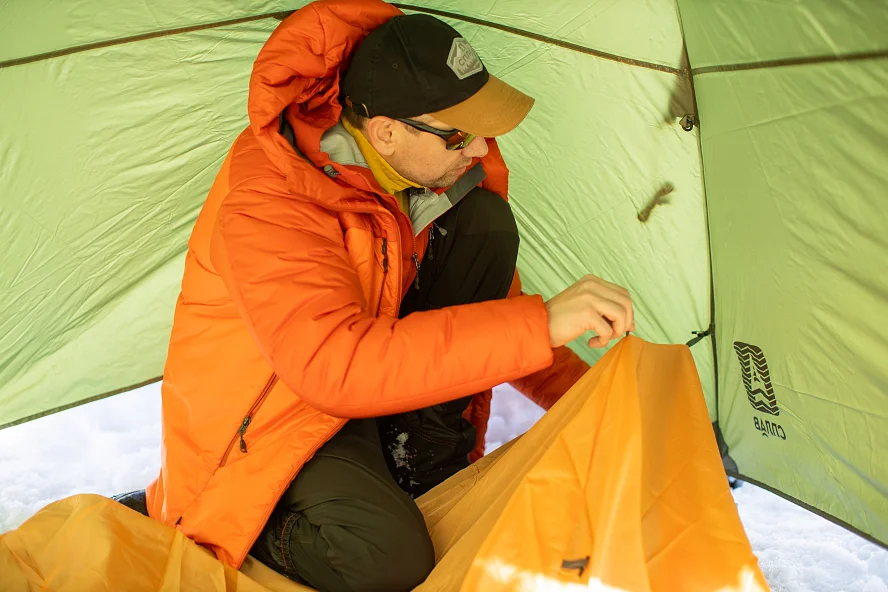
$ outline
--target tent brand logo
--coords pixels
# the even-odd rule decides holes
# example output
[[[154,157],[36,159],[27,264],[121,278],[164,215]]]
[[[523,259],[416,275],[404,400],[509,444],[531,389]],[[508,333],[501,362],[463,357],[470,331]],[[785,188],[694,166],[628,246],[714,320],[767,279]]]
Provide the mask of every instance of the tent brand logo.
[[[734,347],[739,359],[742,371],[742,377],[749,401],[753,408],[758,411],[776,416],[780,415],[765,355],[759,347],[741,342],[735,342]]]
[[[768,437],[772,436],[777,437],[783,440],[787,440],[785,431],[781,425],[771,422],[771,421],[754,417],[754,424],[756,428],[763,436]]]
[[[483,70],[483,66],[481,61],[477,54],[466,39],[461,37],[456,37],[453,40],[450,52],[447,60],[447,64],[460,80],[464,79]]]

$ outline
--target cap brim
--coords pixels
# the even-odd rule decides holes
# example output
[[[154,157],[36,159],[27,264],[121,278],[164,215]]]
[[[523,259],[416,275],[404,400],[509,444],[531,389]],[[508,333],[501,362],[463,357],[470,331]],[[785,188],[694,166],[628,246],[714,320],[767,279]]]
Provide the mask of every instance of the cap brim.
[[[484,137],[494,137],[502,135],[514,129],[527,115],[534,103],[533,99],[497,78],[491,75],[487,83],[476,93],[461,103],[440,111],[428,114],[444,123],[462,131]]]

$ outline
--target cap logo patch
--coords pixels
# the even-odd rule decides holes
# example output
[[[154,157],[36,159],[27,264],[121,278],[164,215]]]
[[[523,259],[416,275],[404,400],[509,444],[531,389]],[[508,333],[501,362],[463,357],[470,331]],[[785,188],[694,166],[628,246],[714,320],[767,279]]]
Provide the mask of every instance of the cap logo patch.
[[[447,64],[460,80],[464,79],[483,70],[483,64],[475,51],[466,39],[461,37],[456,37],[453,40],[450,52],[447,60]]]

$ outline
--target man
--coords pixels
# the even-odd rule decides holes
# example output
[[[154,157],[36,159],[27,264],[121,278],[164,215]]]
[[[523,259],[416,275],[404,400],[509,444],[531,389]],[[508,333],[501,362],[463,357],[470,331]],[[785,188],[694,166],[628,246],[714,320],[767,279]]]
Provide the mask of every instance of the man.
[[[283,574],[321,590],[408,590],[422,582],[434,565],[434,552],[422,517],[413,500],[481,456],[492,387],[507,380],[548,409],[588,368],[563,345],[590,329],[598,334],[589,344],[598,348],[635,327],[627,291],[589,275],[549,301],[521,294],[515,270],[519,236],[507,201],[507,170],[493,138],[512,130],[529,111],[533,100],[490,75],[467,41],[445,23],[425,15],[402,16],[394,7],[374,0],[336,0],[311,4],[282,22],[257,58],[250,86],[250,126],[235,142],[204,205],[191,237],[163,383],[163,462],[160,477],[146,490],[149,515],[177,528],[237,568],[249,552]]]

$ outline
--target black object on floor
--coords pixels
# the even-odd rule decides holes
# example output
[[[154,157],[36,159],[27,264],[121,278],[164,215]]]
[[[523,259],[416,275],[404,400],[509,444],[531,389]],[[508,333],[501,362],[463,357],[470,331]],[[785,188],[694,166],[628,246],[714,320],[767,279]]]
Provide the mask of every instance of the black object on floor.
[[[130,492],[116,495],[110,498],[133,510],[145,516],[148,516],[147,504],[146,499],[146,494],[145,490],[138,490]]]

